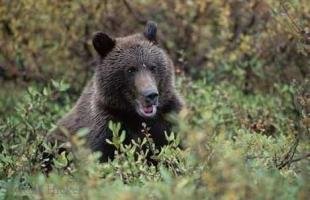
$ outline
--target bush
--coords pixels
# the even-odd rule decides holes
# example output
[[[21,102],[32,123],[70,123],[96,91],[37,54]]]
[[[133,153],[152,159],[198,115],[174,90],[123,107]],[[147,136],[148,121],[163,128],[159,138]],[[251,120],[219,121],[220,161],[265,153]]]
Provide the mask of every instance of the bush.
[[[0,77],[6,80],[16,79],[41,81],[48,81],[50,77],[55,78],[62,76],[70,83],[75,85],[84,84],[92,67],[95,54],[91,45],[92,34],[98,30],[103,30],[115,36],[122,36],[135,32],[142,31],[147,19],[155,20],[159,25],[159,41],[167,50],[177,65],[179,71],[183,71],[195,77],[206,77],[213,80],[235,80],[246,92],[258,89],[272,90],[274,81],[288,83],[294,79],[301,81],[309,75],[309,44],[310,40],[308,23],[310,7],[306,0],[294,1],[279,1],[267,0],[239,1],[235,0],[229,1],[186,1],[182,0],[172,1],[108,1],[82,1],[77,2],[57,1],[52,4],[46,1],[31,1],[4,1],[0,6],[0,36],[5,42],[1,42],[0,59]]]
[[[65,199],[80,198],[95,199],[99,198],[116,199],[145,199],[149,198],[160,199],[199,199],[203,198],[220,199],[232,198],[243,199],[249,198],[256,199],[305,199],[308,195],[306,175],[309,171],[309,161],[300,158],[308,151],[309,147],[307,140],[300,140],[290,161],[279,169],[279,163],[286,160],[299,132],[294,126],[299,126],[297,116],[294,112],[294,107],[292,97],[298,90],[291,86],[279,86],[277,92],[272,95],[246,95],[235,86],[224,84],[213,86],[207,86],[205,81],[192,81],[183,78],[178,80],[187,101],[187,107],[180,115],[180,129],[177,138],[174,133],[167,134],[170,144],[157,153],[154,159],[158,160],[159,164],[155,166],[147,164],[145,152],[141,151],[143,145],[148,145],[149,151],[156,151],[150,138],[135,142],[128,146],[122,144],[124,133],[118,124],[111,123],[110,128],[113,132],[113,139],[109,142],[117,147],[116,159],[107,163],[98,163],[98,153],[91,153],[83,147],[84,141],[83,137],[88,130],[82,130],[70,140],[74,146],[73,151],[69,156],[63,154],[56,156],[54,169],[46,178],[41,169],[40,154],[37,150],[42,140],[57,118],[68,109],[72,101],[67,95],[67,84],[55,82],[47,88],[29,88],[16,111],[9,116],[1,118],[1,146],[0,169],[1,184],[0,197],[5,198],[23,198],[30,199],[35,198],[48,199],[61,198]],[[179,140],[183,143],[184,150],[178,148]],[[69,166],[68,159],[72,161]]]

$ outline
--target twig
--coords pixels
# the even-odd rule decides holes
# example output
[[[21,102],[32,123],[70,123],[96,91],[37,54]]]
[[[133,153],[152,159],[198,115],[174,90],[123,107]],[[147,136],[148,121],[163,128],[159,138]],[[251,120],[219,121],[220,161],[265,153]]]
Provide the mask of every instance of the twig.
[[[310,158],[310,153],[308,153],[298,158],[291,160],[291,163],[300,161],[301,160],[305,159]]]
[[[289,12],[283,1],[282,2],[281,0],[280,5],[284,11],[286,15],[291,22],[292,24],[295,28],[294,28],[297,33],[300,34],[302,30],[301,29],[294,19],[293,19],[289,13]]]
[[[128,10],[134,17],[138,22],[144,25],[147,21],[141,14],[134,10],[133,9],[127,0],[123,0],[124,5],[125,5]]]
[[[276,165],[278,169],[281,169],[288,165],[289,166],[292,162],[294,156],[296,152],[298,144],[299,144],[299,134],[298,136],[297,134],[296,139],[294,143],[290,149],[285,155],[283,159],[280,163]]]

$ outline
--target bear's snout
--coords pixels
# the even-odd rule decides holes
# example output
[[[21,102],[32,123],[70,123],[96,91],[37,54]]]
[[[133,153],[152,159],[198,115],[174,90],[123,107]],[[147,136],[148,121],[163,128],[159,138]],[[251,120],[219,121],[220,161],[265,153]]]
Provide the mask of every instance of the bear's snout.
[[[139,115],[145,118],[148,118],[156,116],[158,104],[159,94],[157,87],[156,82],[153,76],[149,73],[144,71],[136,75],[135,83],[137,90],[138,96],[136,100],[136,110]]]
[[[149,88],[141,92],[141,93],[139,96],[141,97],[136,100],[136,109],[138,114],[143,117],[146,118],[154,117],[156,115],[157,111],[159,94],[157,88]]]
[[[142,94],[145,100],[145,103],[148,105],[157,105],[158,101],[158,95],[159,97],[158,90],[156,89],[147,89],[149,90],[145,90]]]

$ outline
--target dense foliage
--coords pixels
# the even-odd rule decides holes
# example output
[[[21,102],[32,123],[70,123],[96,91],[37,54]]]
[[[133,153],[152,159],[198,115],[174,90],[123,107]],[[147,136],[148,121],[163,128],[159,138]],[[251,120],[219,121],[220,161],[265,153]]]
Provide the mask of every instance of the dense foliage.
[[[139,150],[144,145],[148,145],[149,151],[155,151],[151,139],[136,142],[129,146],[122,145],[124,134],[119,128],[118,124],[111,123],[110,127],[114,134],[111,143],[119,149],[115,160],[101,165],[96,159],[98,154],[92,154],[82,147],[83,137],[88,130],[81,130],[76,136],[72,137],[73,151],[70,155],[61,154],[55,160],[55,168],[48,178],[43,173],[40,159],[42,155],[37,151],[46,133],[52,126],[52,122],[69,109],[72,99],[66,95],[68,84],[53,82],[50,87],[40,88],[29,88],[16,108],[16,112],[1,118],[1,182],[0,198],[33,198],[54,199],[54,197],[95,199],[105,197],[112,199],[140,199],[153,198],[157,199],[222,198],[293,199],[297,198],[305,199],[309,193],[309,161],[302,158],[309,149],[309,134],[306,129],[302,113],[305,108],[298,104],[301,110],[300,116],[293,103],[292,97],[297,94],[299,99],[303,98],[303,90],[288,86],[279,86],[276,92],[272,95],[246,95],[236,87],[227,84],[211,85],[203,80],[193,82],[186,79],[179,79],[187,102],[187,107],[180,115],[179,138],[172,133],[167,135],[171,143],[156,156],[159,162],[157,167],[147,164],[144,153]],[[180,150],[177,145],[182,141],[184,149]],[[67,157],[72,162],[68,167]],[[138,152],[139,156],[135,157],[133,152]],[[48,147],[52,153],[54,147]],[[296,150],[294,145],[297,140]]]
[[[11,80],[16,79],[42,81],[61,75],[67,77],[71,83],[84,83],[90,70],[95,53],[91,45],[91,39],[94,31],[103,30],[117,37],[142,30],[146,20],[151,19],[159,23],[159,41],[174,59],[180,71],[184,71],[196,77],[208,76],[202,69],[214,72],[208,79],[219,80],[227,79],[243,81],[239,85],[249,92],[254,88],[272,88],[273,80],[288,82],[293,78],[301,80],[309,73],[309,69],[310,33],[309,26],[310,14],[310,7],[307,0],[255,0],[247,1],[231,0],[227,1],[217,0],[178,0],[174,1],[158,0],[129,1],[125,0],[113,1],[104,0],[84,1],[55,1],[51,4],[48,0],[36,1],[32,0],[14,1],[2,0],[0,6],[0,36],[1,40],[0,57],[0,77]],[[75,76],[80,72],[84,72],[81,76]]]
[[[18,1],[0,0],[0,199],[307,199],[310,195],[310,144],[310,85],[309,81],[310,7],[306,0],[277,1],[273,0],[253,1],[188,0],[98,1],[40,1],[28,0]],[[117,36],[142,31],[146,19],[156,20],[159,27],[159,41],[172,57],[177,67],[177,85],[187,105],[178,116],[171,116],[179,125],[175,133],[166,133],[170,144],[158,152],[149,136],[144,141],[137,141],[128,146],[122,144],[126,133],[119,129],[119,124],[110,122],[110,128],[113,132],[113,139],[109,142],[118,148],[115,160],[105,163],[98,163],[99,154],[91,152],[83,146],[87,129],[81,130],[69,140],[73,147],[71,153],[57,155],[53,171],[46,177],[41,145],[51,153],[56,155],[55,148],[44,143],[44,138],[55,125],[56,121],[72,107],[93,69],[95,53],[91,46],[91,37],[96,30],[103,30]],[[157,151],[154,159],[158,161],[158,166],[147,165],[145,152],[141,151],[146,146],[149,151]],[[148,135],[148,127],[144,127],[144,134]]]

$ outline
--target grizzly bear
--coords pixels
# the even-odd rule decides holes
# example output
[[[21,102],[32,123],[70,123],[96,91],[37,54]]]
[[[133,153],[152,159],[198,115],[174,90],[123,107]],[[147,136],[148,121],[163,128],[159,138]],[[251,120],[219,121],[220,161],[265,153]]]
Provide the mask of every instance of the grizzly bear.
[[[72,134],[76,133],[81,128],[85,127],[89,129],[86,139],[88,147],[93,151],[100,151],[102,154],[102,161],[113,159],[115,150],[114,146],[106,142],[106,139],[111,139],[112,134],[108,127],[109,121],[120,122],[122,129],[126,131],[126,138],[124,142],[129,144],[131,140],[143,137],[141,132],[143,122],[150,128],[149,133],[154,142],[156,147],[159,148],[166,144],[165,132],[170,133],[172,124],[167,118],[167,114],[179,112],[182,106],[181,100],[175,88],[174,79],[174,69],[173,62],[166,53],[157,43],[156,37],[157,27],[154,22],[147,22],[144,33],[140,33],[118,38],[113,38],[102,32],[98,32],[94,35],[92,43],[99,56],[99,62],[95,69],[94,75],[85,88],[72,110],[57,123],[58,127],[62,127]],[[66,137],[58,129],[51,134],[53,139],[62,142],[66,142]]]

